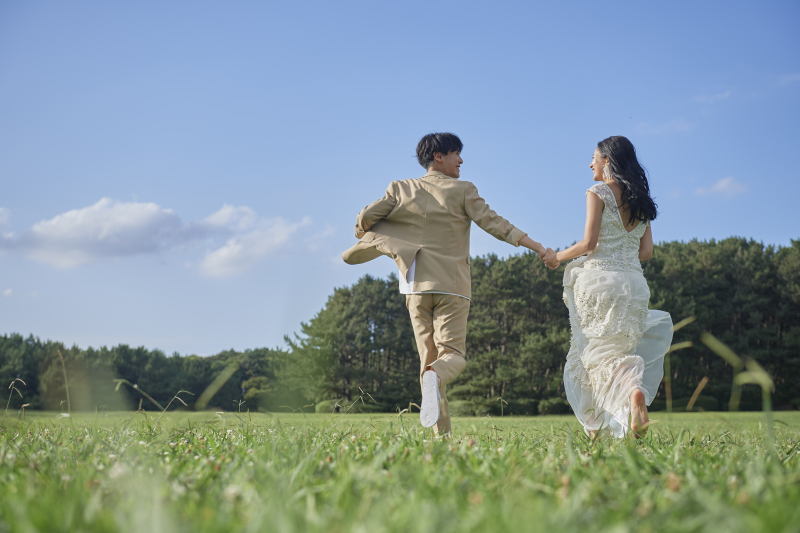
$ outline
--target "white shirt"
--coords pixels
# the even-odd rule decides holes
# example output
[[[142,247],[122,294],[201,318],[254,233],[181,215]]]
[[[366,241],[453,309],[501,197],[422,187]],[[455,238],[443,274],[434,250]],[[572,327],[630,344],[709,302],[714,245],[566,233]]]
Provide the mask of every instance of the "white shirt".
[[[415,257],[408,271],[408,280],[405,279],[401,271],[399,274],[399,290],[401,294],[423,294],[427,293],[436,294],[448,294],[461,297],[470,300],[468,297],[461,295],[447,292],[430,290],[428,291],[414,291],[414,282],[416,261],[416,257]]]

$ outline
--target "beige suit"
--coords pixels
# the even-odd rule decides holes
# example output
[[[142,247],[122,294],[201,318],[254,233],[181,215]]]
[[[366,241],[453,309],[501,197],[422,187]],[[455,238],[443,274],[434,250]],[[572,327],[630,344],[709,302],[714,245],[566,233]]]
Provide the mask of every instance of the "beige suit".
[[[421,359],[421,374],[428,365],[432,366],[441,379],[442,413],[435,429],[438,433],[450,433],[450,425],[448,404],[445,394],[446,385],[464,370],[466,326],[471,294],[470,263],[470,229],[472,221],[492,236],[516,246],[526,234],[495,213],[480,196],[472,183],[447,176],[440,172],[430,171],[421,178],[391,182],[383,197],[364,208],[358,215],[355,228],[356,236],[366,232],[356,245],[342,254],[347,264],[359,264],[383,255],[391,256],[406,279],[412,263],[416,258],[413,290],[416,294],[407,294],[407,302]]]

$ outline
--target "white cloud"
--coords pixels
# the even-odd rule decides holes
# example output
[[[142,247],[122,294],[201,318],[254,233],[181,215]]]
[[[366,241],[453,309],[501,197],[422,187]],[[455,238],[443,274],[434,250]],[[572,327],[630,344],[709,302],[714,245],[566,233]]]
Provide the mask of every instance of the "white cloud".
[[[2,207],[0,207],[0,228],[4,227],[5,226],[9,223],[11,216],[11,212],[8,208]]]
[[[13,291],[11,288],[8,288],[2,293],[4,298],[8,298],[12,295]]]
[[[258,216],[251,208],[244,206],[237,207],[226,204],[224,204],[222,208],[205,219],[203,223],[211,228],[222,228],[234,230],[245,230],[253,226],[258,220]]]
[[[0,252],[16,252],[40,262],[62,268],[71,268],[104,258],[117,259],[136,255],[198,251],[202,242],[211,247],[200,264],[200,269],[204,274],[214,277],[235,275],[244,272],[259,259],[277,251],[286,245],[299,227],[310,224],[310,218],[294,223],[278,218],[272,219],[259,217],[251,207],[224,205],[220,210],[197,222],[186,223],[173,211],[153,203],[121,202],[104,198],[92,206],[72,210],[36,224],[16,239],[10,234],[0,236]]]
[[[73,267],[106,257],[122,257],[155,252],[172,244],[183,225],[178,215],[153,203],[124,203],[104,198],[92,206],[67,212],[36,224],[22,236],[18,244],[28,256],[38,261],[60,267]]]
[[[270,220],[264,219],[258,221],[259,228],[243,235],[236,236],[230,239],[221,247],[207,253],[200,266],[203,273],[210,277],[226,277],[239,274],[247,270],[258,260],[278,250],[285,244],[299,228],[311,224],[310,219],[306,217],[300,223],[292,223],[280,218]]]
[[[695,124],[690,122],[683,118],[678,118],[659,125],[654,125],[649,122],[642,122],[636,125],[635,129],[637,133],[644,134],[662,134],[666,133],[690,131],[695,128]]]
[[[747,188],[733,177],[725,177],[716,182],[712,187],[701,187],[695,190],[695,195],[717,195],[726,197],[730,197],[737,194],[745,192]]]
[[[695,97],[695,101],[702,103],[713,104],[713,103],[727,99],[731,94],[731,90],[727,90],[721,93],[710,95],[702,95]]]
[[[15,243],[14,238],[14,232],[6,232],[0,234],[0,255],[13,248]]]

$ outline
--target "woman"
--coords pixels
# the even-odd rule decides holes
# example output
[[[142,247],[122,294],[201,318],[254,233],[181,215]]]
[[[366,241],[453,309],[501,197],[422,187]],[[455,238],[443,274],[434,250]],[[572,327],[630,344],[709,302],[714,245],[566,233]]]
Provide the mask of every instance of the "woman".
[[[590,166],[598,183],[587,190],[587,214],[584,239],[557,254],[548,265],[553,269],[560,261],[577,258],[566,266],[564,277],[564,300],[569,310],[572,337],[564,372],[564,382],[568,401],[585,430],[592,438],[602,429],[622,438],[631,430],[637,439],[644,435],[649,421],[647,407],[653,399],[663,376],[663,358],[672,341],[672,322],[669,313],[647,309],[650,293],[639,262],[652,257],[653,247],[651,223],[657,216],[657,207],[650,195],[645,171],[638,161],[634,147],[626,137],[614,136],[601,141],[596,149]]]

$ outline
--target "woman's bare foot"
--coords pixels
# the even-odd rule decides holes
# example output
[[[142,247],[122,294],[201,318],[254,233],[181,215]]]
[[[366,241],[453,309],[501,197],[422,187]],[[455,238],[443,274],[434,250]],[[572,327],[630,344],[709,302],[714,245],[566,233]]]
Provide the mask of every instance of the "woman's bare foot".
[[[649,420],[644,393],[637,388],[631,395],[631,430],[632,428],[634,438],[638,439],[642,437],[646,434]]]
[[[597,434],[597,431],[595,430],[589,430],[588,432],[590,440],[594,441]]]

